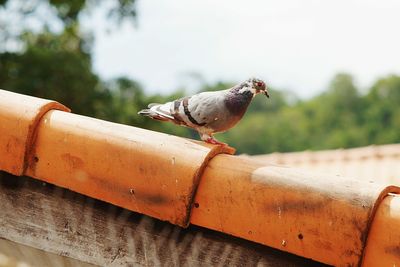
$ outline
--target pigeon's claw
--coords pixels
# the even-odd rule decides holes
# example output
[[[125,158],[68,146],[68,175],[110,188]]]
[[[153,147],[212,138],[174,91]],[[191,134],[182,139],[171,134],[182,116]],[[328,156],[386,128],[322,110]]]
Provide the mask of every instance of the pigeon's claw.
[[[210,137],[204,141],[207,143],[216,145],[227,146],[227,144],[219,141],[212,137]]]
[[[208,133],[199,132],[201,139],[202,140],[207,143],[215,145],[228,146],[228,144],[221,142],[215,139],[212,134]]]

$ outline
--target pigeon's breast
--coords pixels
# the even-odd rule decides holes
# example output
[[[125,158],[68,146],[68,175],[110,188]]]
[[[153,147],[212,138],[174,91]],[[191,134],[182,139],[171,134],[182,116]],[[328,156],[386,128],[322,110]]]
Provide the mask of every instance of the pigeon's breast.
[[[246,91],[242,93],[229,93],[226,97],[225,101],[225,105],[231,115],[235,116],[239,116],[241,118],[244,114],[253,97],[253,93],[250,92],[250,91]]]
[[[243,116],[247,109],[247,108],[251,101],[253,95],[250,91],[247,95],[246,91],[245,93],[238,95],[233,94],[229,94],[225,97],[224,102],[224,108],[221,109],[216,118],[213,122],[208,124],[208,127],[212,129],[216,132],[223,132],[233,127]]]

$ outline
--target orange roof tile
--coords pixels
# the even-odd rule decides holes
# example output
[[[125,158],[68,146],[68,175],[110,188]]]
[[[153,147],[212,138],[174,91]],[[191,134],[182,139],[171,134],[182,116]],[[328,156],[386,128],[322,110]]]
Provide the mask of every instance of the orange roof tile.
[[[0,131],[1,135],[0,142],[0,170],[4,170],[15,175],[22,175],[26,166],[26,157],[33,140],[35,130],[40,119],[46,112],[52,109],[57,109],[69,112],[69,109],[57,102],[18,94],[2,90],[0,90],[0,97],[1,101],[0,110]]]
[[[310,151],[286,153],[276,153],[252,156],[252,158],[259,160],[265,163],[283,165],[300,168],[315,172],[324,173],[337,174],[345,176],[368,181],[372,180],[388,184],[400,185],[400,144],[392,144],[388,145],[374,145],[366,147],[347,149],[342,149],[319,151]]]
[[[271,165],[265,160],[218,154],[234,152],[228,148],[208,145],[195,141],[55,110],[46,110],[40,116],[28,137],[18,139],[23,142],[21,146],[2,146],[1,150],[3,162],[17,163],[27,167],[24,174],[135,211],[186,227],[192,211],[191,223],[220,231],[329,264],[340,266],[357,266],[361,264],[365,252],[372,248],[381,251],[382,255],[389,257],[390,251],[383,248],[395,245],[395,241],[400,239],[400,231],[388,232],[381,228],[382,222],[397,225],[400,219],[394,211],[398,210],[400,196],[390,193],[400,193],[400,188],[375,181],[371,182]],[[0,115],[6,123],[0,129],[0,136],[18,135],[15,126],[19,118],[34,117],[37,107],[35,100],[25,96],[18,96],[29,108],[19,110],[17,101],[12,105],[14,112],[10,116],[7,112],[9,101],[15,95],[2,91],[4,97],[0,99]],[[332,154],[321,152],[319,158],[309,152],[290,157],[294,165],[304,162],[316,162],[325,158],[332,164]],[[371,225],[372,233],[385,233],[390,237],[370,245],[367,241],[375,238],[368,235]],[[354,152],[340,157],[347,162],[353,157],[365,157],[366,153]],[[389,262],[399,264],[400,255],[392,255]],[[5,165],[1,165],[4,171],[13,172]],[[374,260],[368,260],[369,267],[375,264]],[[0,144],[6,144],[8,139],[1,139]],[[20,157],[8,157],[9,153]],[[374,219],[376,209],[379,217]]]

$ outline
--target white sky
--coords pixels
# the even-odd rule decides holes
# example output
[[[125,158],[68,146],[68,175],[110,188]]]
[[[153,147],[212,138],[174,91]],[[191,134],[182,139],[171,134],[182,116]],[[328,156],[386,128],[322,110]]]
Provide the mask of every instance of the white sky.
[[[189,86],[192,90],[197,86],[196,82],[188,77],[188,73],[200,73],[209,83],[220,80],[231,81],[240,81],[252,76],[263,78],[272,87],[291,90],[301,97],[309,97],[325,89],[330,79],[339,71],[352,73],[361,87],[367,87],[378,77],[392,73],[400,73],[400,0],[339,0],[335,1],[307,0],[240,0],[205,0],[199,1],[177,0],[138,0],[138,28],[126,23],[109,33],[104,30],[104,23],[97,14],[90,23],[97,26],[94,53],[94,68],[105,79],[126,75],[141,82],[148,92],[169,93],[181,86]]]

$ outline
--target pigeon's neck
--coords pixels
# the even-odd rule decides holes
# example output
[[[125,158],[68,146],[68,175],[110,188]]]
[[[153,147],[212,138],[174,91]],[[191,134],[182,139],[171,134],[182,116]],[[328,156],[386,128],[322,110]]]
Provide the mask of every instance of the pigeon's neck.
[[[225,104],[229,111],[233,114],[241,117],[244,114],[254,95],[253,89],[251,87],[243,86],[238,86],[233,88],[228,91],[225,100]]]
[[[251,99],[256,93],[256,89],[252,87],[249,83],[245,82],[243,83],[238,85],[230,89],[229,92],[231,94],[243,98],[241,97],[248,99],[246,98],[250,98],[251,101]]]

